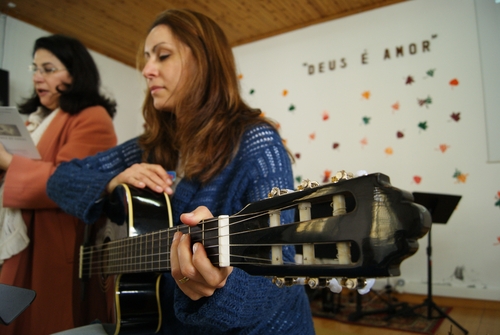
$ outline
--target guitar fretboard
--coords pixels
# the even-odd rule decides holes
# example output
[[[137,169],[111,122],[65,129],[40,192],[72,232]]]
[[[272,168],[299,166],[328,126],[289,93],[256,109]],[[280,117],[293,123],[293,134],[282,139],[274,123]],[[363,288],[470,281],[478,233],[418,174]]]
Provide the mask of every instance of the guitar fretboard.
[[[178,231],[192,235],[203,235],[199,230],[195,232],[188,226],[178,226],[178,227],[145,234],[89,247],[84,247],[81,254],[83,267],[82,271],[85,276],[89,276],[95,273],[101,273],[109,275],[123,273],[157,272],[170,271],[170,249],[174,235]]]

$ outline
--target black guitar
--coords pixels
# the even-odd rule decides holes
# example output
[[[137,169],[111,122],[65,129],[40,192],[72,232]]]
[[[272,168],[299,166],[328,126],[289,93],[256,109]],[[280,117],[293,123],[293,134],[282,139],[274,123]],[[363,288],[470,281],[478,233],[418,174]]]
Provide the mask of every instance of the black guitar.
[[[96,274],[103,276],[118,275],[115,281],[116,326],[110,331],[116,334],[132,334],[139,330],[157,332],[161,325],[161,308],[157,291],[162,272],[170,271],[170,244],[176,230],[190,234],[192,242],[202,242],[213,265],[238,267],[252,275],[269,276],[277,286],[307,284],[314,288],[327,286],[334,277],[344,286],[351,288],[362,285],[364,278],[400,276],[400,263],[418,250],[418,238],[423,237],[431,227],[431,217],[426,208],[414,202],[411,193],[392,187],[388,176],[378,173],[350,179],[344,172],[331,183],[321,185],[305,182],[295,191],[272,189],[269,198],[249,204],[236,214],[207,220],[194,227],[182,225],[171,228],[172,215],[168,196],[145,189],[137,189],[121,184],[111,195],[107,205],[107,212],[112,221],[119,224],[113,228],[104,229],[95,245],[81,248],[80,277],[87,278]],[[297,251],[296,263],[283,261],[282,248],[286,245],[294,245]],[[289,209],[296,209],[296,222],[280,226],[280,212]]]

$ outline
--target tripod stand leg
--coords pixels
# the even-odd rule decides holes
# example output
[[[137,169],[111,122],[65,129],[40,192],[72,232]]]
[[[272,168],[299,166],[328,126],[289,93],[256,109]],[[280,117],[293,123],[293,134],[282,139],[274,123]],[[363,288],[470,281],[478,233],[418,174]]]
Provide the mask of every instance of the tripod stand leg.
[[[427,318],[430,319],[432,318],[432,311],[433,309],[437,311],[441,318],[447,318],[461,330],[464,334],[468,334],[468,331],[459,324],[454,320],[447,314],[440,309],[434,302],[432,298],[432,251],[431,236],[432,226],[428,233],[428,241],[427,254],[428,276],[428,294],[427,299],[424,300],[423,304],[416,306],[411,309],[414,310],[420,307],[427,306]]]
[[[390,296],[391,292],[387,285],[386,287],[387,293],[389,297],[385,300],[380,294],[375,291],[370,291],[369,294],[375,294],[382,302],[386,304],[385,308],[373,310],[365,311],[362,310],[362,295],[356,292],[356,311],[352,313],[348,316],[348,321],[356,321],[364,316],[378,314],[388,314],[388,316],[383,320],[387,321],[393,317],[400,315],[401,312],[407,309],[408,305],[406,302],[400,302],[394,303],[393,298]]]
[[[446,313],[441,310],[436,304],[432,302],[429,306],[429,308],[436,310],[441,317],[441,318],[445,318],[447,319],[460,329],[464,334],[468,334],[468,331],[464,328],[457,322],[453,319]]]

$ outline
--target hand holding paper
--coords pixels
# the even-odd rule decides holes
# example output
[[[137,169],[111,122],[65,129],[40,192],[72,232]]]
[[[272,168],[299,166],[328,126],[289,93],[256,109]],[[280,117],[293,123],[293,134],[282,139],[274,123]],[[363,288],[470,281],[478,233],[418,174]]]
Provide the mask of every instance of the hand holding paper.
[[[12,160],[12,154],[8,153],[5,149],[3,145],[0,142],[0,170],[7,170],[8,166],[9,167]]]
[[[41,157],[18,111],[16,107],[0,107],[0,142],[7,153],[14,155],[18,155],[33,159],[41,159]],[[1,166],[3,158],[0,150],[0,168]]]

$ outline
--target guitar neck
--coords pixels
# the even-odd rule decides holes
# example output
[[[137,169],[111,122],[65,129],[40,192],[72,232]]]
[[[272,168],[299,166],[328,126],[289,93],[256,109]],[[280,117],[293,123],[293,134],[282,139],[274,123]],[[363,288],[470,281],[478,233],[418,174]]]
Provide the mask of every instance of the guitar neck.
[[[174,234],[179,231],[185,234],[190,234],[194,241],[203,242],[200,237],[204,235],[203,231],[204,227],[200,227],[178,226],[178,227],[147,233],[141,235],[117,240],[98,245],[88,246],[82,246],[81,251],[82,276],[87,277],[97,272],[98,273],[108,275],[130,273],[153,272],[163,272],[170,271],[170,250]]]

